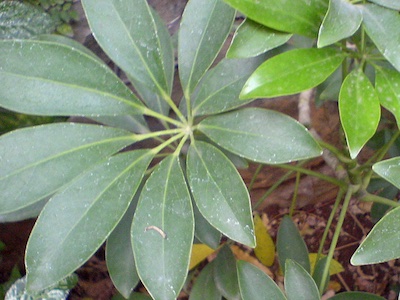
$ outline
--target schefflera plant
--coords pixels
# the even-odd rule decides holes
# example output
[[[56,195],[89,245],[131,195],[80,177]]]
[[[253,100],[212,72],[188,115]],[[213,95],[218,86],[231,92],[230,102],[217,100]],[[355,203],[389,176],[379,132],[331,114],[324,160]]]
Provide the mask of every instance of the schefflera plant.
[[[396,157],[381,162],[390,147],[399,138],[400,112],[400,2],[396,0],[368,0],[358,1],[336,0],[296,0],[292,1],[276,0],[255,1],[251,0],[224,0],[246,15],[247,19],[238,28],[227,56],[232,58],[245,57],[252,57],[273,49],[279,54],[267,60],[249,77],[240,95],[241,100],[256,97],[273,97],[294,94],[316,87],[319,100],[337,100],[342,128],[345,135],[348,151],[344,152],[326,144],[349,173],[346,179],[346,194],[342,210],[346,211],[352,196],[365,201],[382,202],[393,208],[399,204],[391,199],[378,199],[368,194],[367,188],[374,172],[400,189],[400,158]],[[399,238],[400,208],[397,207],[384,216],[375,226],[353,255],[351,262],[355,265],[379,263],[400,258]],[[376,132],[381,119],[381,106],[393,114],[396,124],[389,130],[390,134],[387,144],[381,144],[377,153],[371,156],[365,164],[361,164],[358,159],[360,151]],[[343,214],[335,232],[339,234],[345,214]],[[336,241],[331,246],[328,257],[332,259]],[[328,273],[329,262],[324,267],[324,279]],[[323,284],[320,284],[320,293],[324,290]],[[339,294],[335,299],[343,299]],[[292,38],[291,43],[286,44]]]
[[[83,116],[93,119],[97,124],[60,123],[31,127],[11,132],[0,137],[0,220],[12,221],[39,215],[28,242],[26,253],[27,287],[31,293],[37,293],[64,278],[82,265],[106,241],[106,261],[112,280],[123,296],[128,297],[140,279],[154,299],[176,299],[185,281],[194,238],[217,249],[222,234],[228,238],[251,247],[255,246],[252,213],[248,191],[234,164],[243,163],[247,160],[271,164],[291,162],[320,155],[320,147],[304,127],[293,119],[277,112],[258,108],[238,108],[252,100],[239,100],[239,94],[247,78],[264,59],[259,57],[248,59],[223,59],[211,67],[230,32],[235,16],[235,10],[220,0],[190,0],[184,11],[179,32],[177,54],[180,80],[184,94],[184,99],[171,99],[175,65],[171,36],[158,15],[144,0],[82,0],[83,6],[91,29],[98,43],[107,54],[124,72],[135,89],[135,94],[96,56],[77,42],[57,36],[41,36],[28,40],[4,40],[0,42],[0,105],[8,109],[28,114],[62,116]],[[154,148],[132,150],[131,145],[147,139],[154,139]],[[149,117],[160,122],[157,131],[147,124]]]

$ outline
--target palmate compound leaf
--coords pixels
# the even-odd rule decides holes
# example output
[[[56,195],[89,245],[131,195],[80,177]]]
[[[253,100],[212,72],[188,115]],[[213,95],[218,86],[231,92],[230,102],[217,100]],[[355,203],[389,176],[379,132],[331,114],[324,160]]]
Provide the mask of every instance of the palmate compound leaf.
[[[229,34],[232,25],[235,18],[235,10],[221,0],[191,0],[186,6],[183,14],[179,32],[178,43],[179,76],[183,87],[184,96],[189,99],[192,92],[212,63],[216,57]]]
[[[243,300],[263,300],[267,299],[280,300],[286,300],[286,298],[279,287],[277,285],[269,276],[259,269],[250,263],[243,261],[237,261],[237,269],[240,291]]]
[[[2,84],[0,91],[0,106],[22,113],[44,115],[58,115],[63,116],[68,115],[91,116],[104,115],[108,116],[133,114],[142,115],[143,105],[120,79],[102,62],[90,55],[67,45],[48,41],[30,40],[16,40],[8,41],[0,41],[0,80]]]
[[[159,164],[149,177],[142,191],[134,217],[131,229],[131,237],[137,271],[143,283],[154,299],[176,299],[186,279],[189,264],[194,232],[194,220],[191,199],[178,156],[170,155]]]
[[[346,136],[348,146],[351,158],[355,158],[369,139],[375,134],[380,118],[380,105],[379,100],[374,88],[369,80],[362,70],[356,69],[351,72],[345,79],[342,85],[339,96],[339,111],[341,123]]]
[[[116,155],[90,169],[75,180],[65,189],[53,197],[44,208],[35,225],[28,242],[25,261],[27,269],[27,287],[29,291],[36,292],[48,287],[67,276],[80,266],[99,248],[121,219],[126,211],[132,199],[153,156],[152,151],[142,150],[136,150]]]
[[[367,4],[360,7],[363,14],[363,24],[366,31],[369,36],[386,59],[400,72],[400,16],[397,11],[388,9],[375,4]]]
[[[219,115],[208,117],[199,123],[198,129],[220,146],[235,154],[253,161],[264,163],[273,164],[285,163],[293,161],[315,157],[321,155],[321,149],[311,135],[307,132],[306,128],[295,120],[283,114],[274,111],[257,108],[247,108]]]
[[[98,43],[111,59],[126,73],[145,103],[152,109],[165,114],[168,110],[168,104],[161,98],[171,94],[174,69],[174,59],[171,39],[168,31],[161,19],[152,9],[145,0],[86,0],[82,1],[89,25]]]
[[[362,14],[359,8],[353,5],[345,0],[330,0],[327,14],[325,16],[321,26],[319,30],[318,42],[317,43],[318,47],[323,47],[332,44],[350,36],[354,34],[360,26],[362,21]]]
[[[197,141],[189,147],[187,159],[187,175],[190,188],[198,209],[209,223],[231,239],[251,247],[255,247],[254,227],[252,217],[249,194],[244,183],[236,169],[226,156],[219,150],[210,144],[201,141]]]
[[[258,214],[255,214],[254,219],[255,228],[256,246],[254,249],[254,252],[256,256],[264,265],[269,267],[273,265],[275,258],[275,245],[264,224],[261,218]]]
[[[224,0],[228,3],[251,19],[271,28],[282,31],[291,33],[295,33],[306,36],[315,37],[318,31],[319,26],[327,9],[327,0],[313,0],[309,1],[305,0],[293,0],[289,2],[284,1],[268,0],[259,1],[249,0]]]
[[[324,48],[320,49],[310,48],[304,49],[296,49],[277,55],[261,64],[253,74],[249,78],[244,86],[240,96],[242,99],[273,97],[294,94],[315,87],[321,83],[331,75],[340,65],[345,57],[343,53],[331,48]]]
[[[124,130],[100,126],[69,123],[44,125],[17,130],[0,137],[0,215],[24,208],[42,200],[68,184],[78,175],[135,141],[135,136],[131,133]]]

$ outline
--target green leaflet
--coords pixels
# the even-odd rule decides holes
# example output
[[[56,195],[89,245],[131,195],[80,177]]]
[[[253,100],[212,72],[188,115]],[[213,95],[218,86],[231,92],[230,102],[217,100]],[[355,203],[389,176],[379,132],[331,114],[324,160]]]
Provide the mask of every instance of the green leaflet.
[[[28,40],[10,41],[0,41],[0,50],[2,54],[0,58],[0,80],[3,86],[0,92],[0,105],[8,109],[28,114],[51,115],[77,115],[81,116],[141,114],[143,105],[116,75],[103,63],[89,55],[64,44],[57,44],[53,42]]]
[[[26,252],[27,280],[27,287],[30,292],[37,292],[48,287],[67,276],[84,263],[98,249],[122,218],[132,199],[153,156],[151,152],[144,150],[138,150],[119,154],[96,166],[80,176],[64,190],[54,196],[45,207],[39,217],[29,239]]]
[[[219,300],[223,297],[215,285],[214,276],[214,270],[215,260],[206,265],[203,269],[200,274],[197,278],[194,284],[190,294],[189,300],[205,300],[203,299],[212,300]]]
[[[292,35],[271,29],[249,19],[246,19],[237,29],[236,31],[230,47],[227,52],[226,56],[229,58],[244,58],[253,57],[259,55],[286,43]]]
[[[371,0],[369,1],[379,5],[395,10],[400,10],[400,2],[396,0]]]
[[[327,9],[327,0],[313,0],[309,1],[305,0],[291,0],[291,2],[271,0],[256,1],[252,0],[224,0],[228,3],[243,13],[249,18],[268,27],[278,30],[291,33],[295,33],[306,36],[315,37],[323,17]]]
[[[400,15],[396,11],[372,4],[367,4],[362,6],[363,20],[364,27],[368,35],[372,40],[383,55],[399,72],[400,70]]]
[[[320,300],[320,295],[317,287],[314,281],[311,276],[301,265],[294,261],[289,258],[286,262],[285,267],[286,271],[284,280],[285,284],[285,289],[287,296],[287,300]]]
[[[214,267],[213,272],[215,284],[219,291],[226,299],[241,300],[238,280],[238,276],[236,270],[236,259],[228,245],[224,245],[218,253],[217,257],[213,263]]]
[[[280,289],[274,281],[267,275],[262,271],[253,265],[247,262],[243,261],[237,261],[237,269],[239,284],[241,295],[243,300],[263,300],[267,299],[282,300],[286,300],[286,298]]]
[[[224,148],[233,153],[251,160],[264,163],[275,164],[284,163],[319,156],[321,153],[321,149],[312,137],[302,125],[293,119],[287,116],[277,112],[258,108],[246,108],[235,111],[219,115],[208,117],[199,123],[198,129],[219,145]]]
[[[284,274],[286,269],[285,265],[288,259],[292,260],[296,262],[302,266],[307,272],[310,272],[310,262],[307,247],[297,228],[289,216],[284,216],[280,224],[278,231],[277,238],[277,242],[276,246],[280,265]]]
[[[362,14],[359,8],[351,4],[345,0],[329,0],[329,6],[328,11],[324,19],[319,31],[318,41],[317,43],[318,47],[323,47],[332,44],[350,36],[354,34],[360,26],[362,21]]]
[[[230,238],[244,244],[253,247],[255,246],[254,228],[251,211],[249,194],[244,183],[236,169],[226,156],[219,150],[213,146],[204,142],[197,141],[189,147],[187,161],[187,175],[190,188],[196,203],[201,213],[209,223]]]
[[[374,172],[394,185],[398,188],[400,188],[400,157],[396,157],[390,159],[379,162],[373,165],[373,168]]]
[[[192,92],[214,60],[219,52],[229,33],[235,17],[235,10],[230,7],[221,0],[190,0],[186,6],[183,14],[179,32],[178,49],[179,74],[185,97],[189,99]]]
[[[136,142],[133,134],[124,130],[94,125],[88,125],[68,123],[60,123],[38,126],[14,131],[0,137],[0,213],[2,214],[18,210],[33,204],[51,195],[61,188],[69,184],[74,178],[94,165],[110,156],[131,143]]]
[[[143,188],[134,217],[131,230],[131,236],[136,265],[139,276],[153,298],[158,299],[176,299],[186,279],[189,263],[194,233],[194,219],[190,196],[179,160],[176,156],[170,155],[161,162],[151,174]]]
[[[395,116],[398,126],[400,125],[400,101],[399,103],[400,95],[400,74],[398,71],[379,67],[375,67],[376,73],[375,86],[376,92],[379,98],[380,104],[391,112]]]
[[[150,8],[146,1],[138,0],[111,1],[107,0],[84,0],[83,5],[88,21],[97,41],[111,59],[128,74],[130,79],[149,107],[159,112],[167,112],[168,108],[164,100],[160,98],[171,93],[174,68],[174,60],[171,40],[168,31],[158,15]],[[137,16],[132,19],[132,15]],[[104,27],[104,23],[109,24]]]
[[[139,188],[126,213],[108,238],[106,246],[106,258],[107,268],[114,285],[121,294],[126,298],[128,298],[139,281],[139,277],[137,273],[133,255],[133,252],[130,235],[130,230],[134,213],[140,193],[141,189]]]
[[[351,263],[354,265],[362,265],[380,263],[395,259],[400,258],[399,241],[400,243],[400,233],[398,229],[400,224],[400,208],[396,208],[385,215],[373,228],[367,236],[362,242],[351,258]]]
[[[250,77],[247,81],[240,95],[242,99],[273,97],[294,94],[314,87],[321,83],[333,73],[337,69],[344,59],[344,54],[333,49],[329,48],[317,49],[311,48],[309,49],[296,49],[278,55],[264,62]]]
[[[346,136],[348,146],[351,158],[355,158],[365,144],[374,134],[377,128],[380,118],[380,106],[378,97],[371,83],[364,73],[359,68],[351,72],[345,79],[342,85],[339,96],[339,110],[341,123]]]
[[[255,57],[257,58],[243,59],[224,59],[215,67],[207,72],[195,92],[192,98],[192,105],[193,115],[198,116],[210,114],[214,114],[230,110],[237,107],[246,104],[254,99],[249,99],[245,100],[239,99],[239,95],[243,86],[248,78],[261,63],[263,61],[263,57]]]

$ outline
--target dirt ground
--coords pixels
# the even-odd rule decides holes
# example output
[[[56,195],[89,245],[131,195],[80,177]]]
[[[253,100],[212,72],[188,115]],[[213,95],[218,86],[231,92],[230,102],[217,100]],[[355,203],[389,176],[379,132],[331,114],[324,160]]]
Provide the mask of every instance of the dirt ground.
[[[354,200],[348,212],[335,255],[335,259],[339,261],[344,267],[345,271],[332,277],[330,285],[331,295],[339,291],[366,291],[382,296],[386,299],[396,299],[396,291],[400,288],[399,275],[400,263],[396,261],[370,266],[354,267],[349,264],[349,259],[361,241],[373,226],[369,213],[371,206],[362,206]],[[310,252],[316,252],[323,232],[337,193],[337,188],[333,185],[309,176],[302,176],[298,196],[298,205],[294,218],[306,242]],[[100,249],[88,262],[77,271],[79,282],[75,289],[71,292],[70,299],[110,299],[117,293],[108,275],[104,258],[104,249]],[[26,242],[35,220],[28,220],[22,222],[6,224],[0,224],[0,240],[6,244],[6,249],[1,253],[2,259],[0,263],[0,283],[7,281],[12,268],[17,265],[20,271],[24,272],[23,258]],[[279,223],[284,214],[288,213],[290,202],[294,193],[295,179],[293,175],[264,201],[259,208],[259,212],[267,216],[271,236],[275,239]],[[338,112],[336,102],[327,102],[318,108],[311,103],[311,121],[312,127],[324,141],[336,145],[340,144]],[[181,14],[185,4],[186,0],[149,0],[150,4],[159,12],[167,24],[172,35],[177,31]],[[258,175],[250,193],[254,204],[275,181],[283,175],[285,171],[272,167],[265,167]],[[298,95],[290,97],[255,101],[252,105],[274,109],[298,118]],[[92,50],[101,55],[100,50],[91,37],[84,18],[75,27],[75,39],[89,46]],[[323,158],[317,158],[306,165],[309,169],[331,175],[335,175],[332,169]],[[256,169],[256,165],[251,165],[248,169],[239,171],[248,185]],[[271,269],[277,282],[282,283],[282,277],[278,274],[277,261]],[[334,226],[329,235],[325,248],[325,254],[329,246],[329,240],[333,234]],[[177,88],[174,95],[175,99],[180,99],[181,91]],[[183,292],[182,299],[188,298]],[[76,4],[79,10],[79,0]],[[137,290],[144,291],[139,286]]]

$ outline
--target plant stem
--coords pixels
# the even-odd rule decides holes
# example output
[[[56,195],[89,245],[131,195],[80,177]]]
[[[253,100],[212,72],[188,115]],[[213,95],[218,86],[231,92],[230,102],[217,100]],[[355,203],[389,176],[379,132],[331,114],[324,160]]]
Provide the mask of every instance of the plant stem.
[[[286,180],[294,173],[294,171],[290,171],[285,174],[270,187],[260,198],[253,207],[253,210],[257,210],[257,209],[266,199],[270,194],[274,191]],[[308,161],[301,161],[298,165],[299,167],[305,164]]]
[[[180,129],[173,129],[158,131],[148,133],[144,134],[135,135],[136,141],[142,141],[151,138],[160,137],[158,136],[168,135],[177,134],[182,132],[182,129],[178,128]]]
[[[186,120],[184,120],[185,122],[181,122],[169,117],[164,115],[160,113],[158,113],[146,107],[142,110],[142,112],[143,114],[149,116],[165,121],[174,125],[178,127],[181,127],[186,123]]]
[[[340,203],[342,199],[344,193],[344,189],[340,189],[337,195],[331,212],[326,224],[324,232],[320,242],[319,248],[318,250],[316,262],[318,262],[322,254],[324,245],[327,237],[335,215],[338,209]]]
[[[187,124],[187,120],[186,119],[182,113],[178,108],[175,103],[174,103],[172,99],[168,94],[164,94],[163,97],[168,104],[175,113],[179,118],[183,124]]]
[[[297,172],[296,177],[294,192],[292,199],[291,204],[289,211],[289,216],[292,218],[294,210],[297,204],[297,199],[299,187],[301,174],[300,172]]]
[[[163,143],[156,147],[150,150],[156,155],[163,149],[175,141],[185,136],[185,132],[182,132],[172,137]]]
[[[257,179],[257,177],[261,171],[264,166],[265,165],[259,164],[256,170],[253,175],[250,183],[249,184],[248,190],[252,190],[254,184],[256,179]]]
[[[322,180],[329,182],[342,188],[346,188],[346,183],[333,177],[329,176],[316,172],[297,166],[281,164],[276,166],[284,169],[288,169],[294,171],[300,172],[300,173],[308,175],[313,176]]]
[[[327,257],[327,260],[323,271],[321,280],[319,288],[320,293],[322,294],[327,278],[329,271],[330,264],[333,258],[334,253],[340,234],[343,224],[347,211],[349,204],[353,194],[357,189],[357,187],[352,186],[354,185],[349,185],[347,189],[346,195],[343,204],[336,226],[334,234],[332,239]]]
[[[363,196],[359,198],[360,201],[367,202],[379,203],[385,205],[392,207],[399,207],[400,205],[400,203],[377,195],[371,194],[366,192]]]
[[[326,149],[336,156],[338,160],[346,164],[353,163],[354,161],[350,158],[342,154],[341,151],[334,146],[321,140],[320,140],[317,142],[321,145],[320,146]]]

